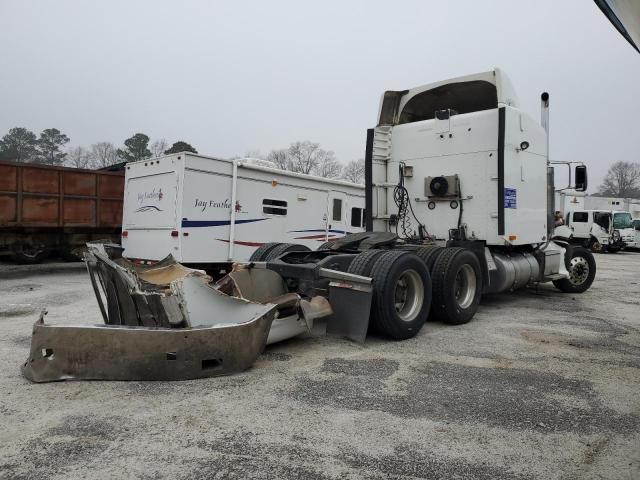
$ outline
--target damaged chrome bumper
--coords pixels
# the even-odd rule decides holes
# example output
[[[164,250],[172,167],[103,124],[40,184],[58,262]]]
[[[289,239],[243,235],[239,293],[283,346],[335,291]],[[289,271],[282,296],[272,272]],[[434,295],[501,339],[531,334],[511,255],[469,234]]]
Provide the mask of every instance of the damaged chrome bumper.
[[[277,304],[253,302],[221,293],[209,284],[210,279],[202,272],[184,267],[168,258],[157,266],[137,272],[125,259],[112,259],[103,246],[90,246],[86,260],[90,277],[104,320],[104,325],[49,325],[44,322],[44,311],[34,326],[30,354],[22,369],[24,376],[35,383],[71,379],[132,380],[179,380],[224,375],[242,371],[250,367],[265,346],[277,308]]]
[[[204,272],[185,267],[169,257],[151,267],[135,266],[120,256],[122,251],[118,246],[90,244],[85,258],[90,279],[104,322],[100,325],[51,325],[44,322],[44,311],[34,326],[29,357],[22,367],[22,374],[31,381],[42,382],[76,379],[123,380],[181,380],[232,374],[249,368],[267,344],[293,337],[305,332],[337,334],[362,342],[366,336],[371,302],[371,279],[328,269],[313,269],[305,271],[323,285],[323,294],[309,296],[290,291],[284,276],[262,264],[240,265],[215,285]]]
[[[250,321],[242,324],[172,329],[106,325],[87,326],[47,325],[42,317],[34,324],[30,355],[22,367],[22,373],[28,379],[35,382],[44,382],[75,379],[124,380],[183,380],[231,374],[245,370],[252,365],[264,346],[270,329],[273,313],[270,309],[266,308]]]

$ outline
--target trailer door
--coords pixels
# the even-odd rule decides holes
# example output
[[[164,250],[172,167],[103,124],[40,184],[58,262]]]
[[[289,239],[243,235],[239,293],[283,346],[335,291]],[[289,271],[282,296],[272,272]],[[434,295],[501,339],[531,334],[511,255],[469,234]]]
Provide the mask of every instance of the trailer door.
[[[156,260],[161,260],[169,254],[173,254],[180,260],[178,253],[179,237],[171,232],[177,231],[176,218],[177,186],[177,177],[174,170],[154,173],[143,170],[142,175],[128,177],[125,189],[123,220],[123,232],[122,245],[125,249],[124,255],[128,258]],[[145,167],[136,167],[140,169]]]
[[[348,209],[347,200],[347,196],[344,192],[334,191],[330,191],[328,196],[327,229],[327,236],[329,239],[334,238],[340,238],[348,233],[347,222],[347,215]]]

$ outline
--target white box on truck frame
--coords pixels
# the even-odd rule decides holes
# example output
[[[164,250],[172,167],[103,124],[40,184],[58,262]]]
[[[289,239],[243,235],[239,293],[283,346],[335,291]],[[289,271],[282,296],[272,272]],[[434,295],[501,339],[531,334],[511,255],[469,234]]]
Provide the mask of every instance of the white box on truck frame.
[[[156,261],[171,253],[181,263],[198,264],[225,263],[231,261],[247,261],[256,248],[267,242],[285,242],[301,244],[314,250],[326,241],[352,233],[364,231],[364,186],[343,181],[300,174],[258,165],[250,160],[227,160],[186,153],[182,153],[128,164],[126,170],[122,244],[126,258]]]

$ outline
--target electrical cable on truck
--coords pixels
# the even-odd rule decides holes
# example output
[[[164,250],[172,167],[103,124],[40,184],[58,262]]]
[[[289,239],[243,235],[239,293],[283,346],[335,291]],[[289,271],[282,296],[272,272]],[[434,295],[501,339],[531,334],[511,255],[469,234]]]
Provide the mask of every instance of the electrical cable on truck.
[[[398,225],[400,225],[402,230],[402,238],[406,240],[423,240],[428,239],[429,235],[424,224],[419,221],[414,212],[408,192],[404,184],[404,174],[405,162],[399,162],[399,179],[398,183],[394,188],[393,195],[395,204],[398,208],[397,220],[395,226],[396,232],[399,236]],[[408,215],[409,209],[411,214],[418,224],[418,233],[417,237],[412,230],[411,220]]]

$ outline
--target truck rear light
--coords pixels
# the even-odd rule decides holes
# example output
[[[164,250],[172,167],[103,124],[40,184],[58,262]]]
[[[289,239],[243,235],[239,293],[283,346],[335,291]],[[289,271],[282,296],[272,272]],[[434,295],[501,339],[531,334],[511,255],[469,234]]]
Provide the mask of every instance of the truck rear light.
[[[173,237],[177,237],[179,236],[179,232],[176,230],[172,230],[171,232],[171,236]]]
[[[508,237],[509,241],[515,241],[517,238],[517,236],[515,235],[509,235]]]
[[[189,233],[187,232],[183,232],[183,236],[189,236]]]
[[[126,238],[127,236],[128,238],[128,231],[122,231],[121,234],[121,236]]]

